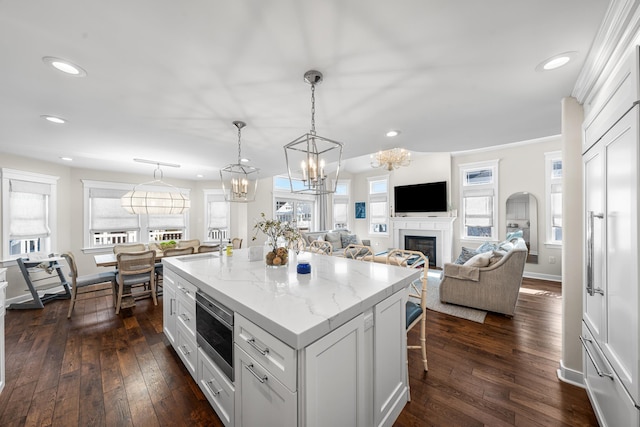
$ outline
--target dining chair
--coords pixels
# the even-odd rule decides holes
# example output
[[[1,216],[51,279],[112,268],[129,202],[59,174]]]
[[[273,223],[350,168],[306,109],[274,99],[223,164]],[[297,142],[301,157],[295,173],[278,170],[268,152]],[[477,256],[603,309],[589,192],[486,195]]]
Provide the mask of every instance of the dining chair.
[[[197,253],[218,252],[216,251],[219,251],[220,246],[218,245],[200,245],[197,250]]]
[[[333,251],[333,247],[330,242],[324,241],[315,240],[310,243],[308,251],[314,253],[326,255],[332,255]]]
[[[428,272],[429,263],[427,258],[422,252],[416,251],[397,249],[392,249],[387,255],[387,264],[402,266],[408,268],[418,268],[422,269],[421,277],[410,284],[408,296],[408,300],[406,304],[406,328],[407,334],[415,325],[420,324],[420,334],[419,339],[420,345],[407,345],[407,349],[420,349],[422,354],[422,360],[424,367],[424,372],[428,371],[426,340],[426,310],[427,294]]]
[[[116,275],[115,271],[111,271],[88,275],[78,276],[78,271],[74,256],[70,251],[62,254],[66,261],[69,268],[69,275],[71,278],[71,295],[67,317],[70,318],[77,300],[78,295],[82,295],[94,293],[92,297],[84,297],[81,299],[91,299],[109,295],[102,292],[109,288],[95,286],[104,283],[108,283],[112,292],[114,307],[116,302],[115,297],[115,293]],[[82,289],[82,293],[78,291]]]
[[[127,308],[135,305],[135,299],[141,296],[148,294],[153,298],[154,305],[157,305],[157,299],[155,277],[155,262],[156,252],[152,250],[137,252],[121,252],[117,254],[117,279],[116,314],[118,314],[121,308]]]
[[[166,257],[185,255],[193,254],[194,252],[194,248],[192,247],[185,247],[183,248],[175,248],[167,249],[163,251],[163,256]]]
[[[195,249],[191,246],[187,246],[189,247],[167,249],[163,251],[163,257],[169,257],[176,256],[193,254]],[[162,262],[158,262],[155,267],[156,281],[157,295],[162,295],[162,289],[163,273],[163,266]]]
[[[238,238],[236,237],[231,240],[232,245],[233,249],[241,249],[243,239],[242,238]]]
[[[134,252],[145,251],[146,249],[145,245],[142,243],[128,243],[124,244],[116,244],[113,246],[113,250],[114,254],[117,254],[123,252]]]
[[[363,261],[374,261],[374,255],[372,250],[370,246],[361,245],[357,244],[350,244],[343,250],[343,257]]]

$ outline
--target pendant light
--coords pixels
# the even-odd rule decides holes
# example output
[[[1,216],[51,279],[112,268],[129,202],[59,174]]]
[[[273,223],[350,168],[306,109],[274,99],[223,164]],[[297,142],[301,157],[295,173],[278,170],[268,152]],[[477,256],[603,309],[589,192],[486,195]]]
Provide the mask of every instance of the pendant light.
[[[255,167],[248,165],[246,160],[243,160],[241,154],[241,129],[245,127],[246,123],[239,121],[234,121],[233,124],[237,129],[238,135],[238,159],[236,164],[231,164],[220,170],[220,175],[222,183],[225,200],[231,202],[251,202],[255,200],[258,181],[259,169]]]
[[[304,73],[304,80],[311,85],[311,128],[309,132],[304,134],[285,146],[285,155],[292,193],[315,195],[334,193],[337,185],[342,153],[343,144],[339,142],[317,135],[315,128],[315,88],[323,79],[322,72],[311,70]]]
[[[179,189],[169,184],[162,181],[163,173],[159,166],[176,167],[180,167],[180,165],[141,159],[134,159],[134,161],[144,163],[155,164],[154,177],[153,181],[137,185],[130,191],[121,197],[121,206],[131,214],[144,214],[161,215],[182,214],[190,209],[190,201],[188,195],[181,193]],[[153,186],[165,187],[167,191],[148,191],[140,187]]]

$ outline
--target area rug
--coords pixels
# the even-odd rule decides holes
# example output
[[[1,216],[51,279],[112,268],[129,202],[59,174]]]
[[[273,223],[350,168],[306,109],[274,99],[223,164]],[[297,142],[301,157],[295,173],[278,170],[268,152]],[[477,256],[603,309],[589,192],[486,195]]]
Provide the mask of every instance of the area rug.
[[[450,315],[465,319],[479,323],[484,323],[486,315],[486,311],[475,309],[449,304],[444,304],[439,301],[439,285],[441,278],[442,271],[428,271],[427,305],[428,309]]]

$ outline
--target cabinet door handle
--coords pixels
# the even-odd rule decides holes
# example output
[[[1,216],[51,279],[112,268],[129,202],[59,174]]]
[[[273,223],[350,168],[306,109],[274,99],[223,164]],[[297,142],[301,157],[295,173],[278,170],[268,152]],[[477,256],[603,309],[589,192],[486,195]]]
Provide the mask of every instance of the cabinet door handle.
[[[214,396],[218,396],[221,394],[222,390],[223,389],[218,389],[214,391],[215,390],[211,387],[215,387],[215,385],[213,380],[210,380],[206,382],[207,386],[211,392]]]
[[[248,365],[245,365],[245,367],[259,382],[264,384],[268,379],[266,375],[262,376],[262,377],[253,369],[254,367],[253,363]]]
[[[591,352],[587,346],[586,342],[593,343],[593,341],[587,338],[580,336],[580,340],[585,350],[587,355],[596,369],[597,375],[601,377],[607,377],[611,379],[611,380],[615,380],[613,374],[604,372],[599,368]]]
[[[260,348],[255,342],[255,338],[249,338],[251,339],[247,339],[246,342],[253,347],[253,348],[264,356],[265,356],[269,353],[269,349],[270,348],[266,347],[263,349]]]
[[[594,290],[593,275],[593,268],[594,246],[594,218],[603,219],[604,217],[603,213],[597,214],[592,211],[589,211],[588,214],[589,215],[587,223],[587,284],[586,289],[589,295],[592,296],[596,293],[604,295],[603,290],[599,288]]]
[[[183,321],[187,322],[190,321],[189,315],[188,317],[186,313],[181,314],[180,316],[183,320]]]
[[[178,289],[185,294],[189,295],[189,290],[184,287],[180,286],[178,286]]]
[[[175,313],[174,308],[174,304],[176,300],[172,298],[170,300],[170,316],[174,315]]]
[[[190,354],[190,350],[184,345],[180,346],[180,349],[183,354],[183,355],[187,356],[186,355]]]

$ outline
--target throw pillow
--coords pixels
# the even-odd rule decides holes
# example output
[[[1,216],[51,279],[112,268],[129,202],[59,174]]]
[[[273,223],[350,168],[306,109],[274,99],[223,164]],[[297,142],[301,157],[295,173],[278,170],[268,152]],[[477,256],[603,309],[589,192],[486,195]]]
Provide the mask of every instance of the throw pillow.
[[[461,265],[463,264],[477,254],[475,250],[470,248],[462,247],[462,251],[458,257],[454,262],[454,264],[458,264]]]
[[[504,251],[508,251],[507,252],[513,249],[515,246],[513,243],[509,242],[501,242],[499,248],[497,248]]]
[[[518,230],[507,234],[505,241],[510,241],[513,239],[519,238],[523,238],[523,232],[522,230]]]
[[[479,253],[474,256],[463,264],[464,266],[475,267],[486,267],[489,265],[490,259],[494,251],[490,252]]]
[[[493,251],[491,257],[490,257],[488,266],[491,266],[495,264],[500,261],[503,257],[505,253],[500,251]]]
[[[476,249],[476,253],[479,253],[490,252],[497,249],[498,248],[496,244],[486,241],[488,242],[483,243],[481,246]]]
[[[341,239],[341,243],[343,248],[346,248],[348,245],[353,244],[358,244],[358,241],[357,236],[352,234],[350,235],[340,234]]]
[[[341,241],[341,237],[339,232],[330,232],[325,234],[325,240],[331,243],[335,252],[336,249],[341,249],[342,247]]]

